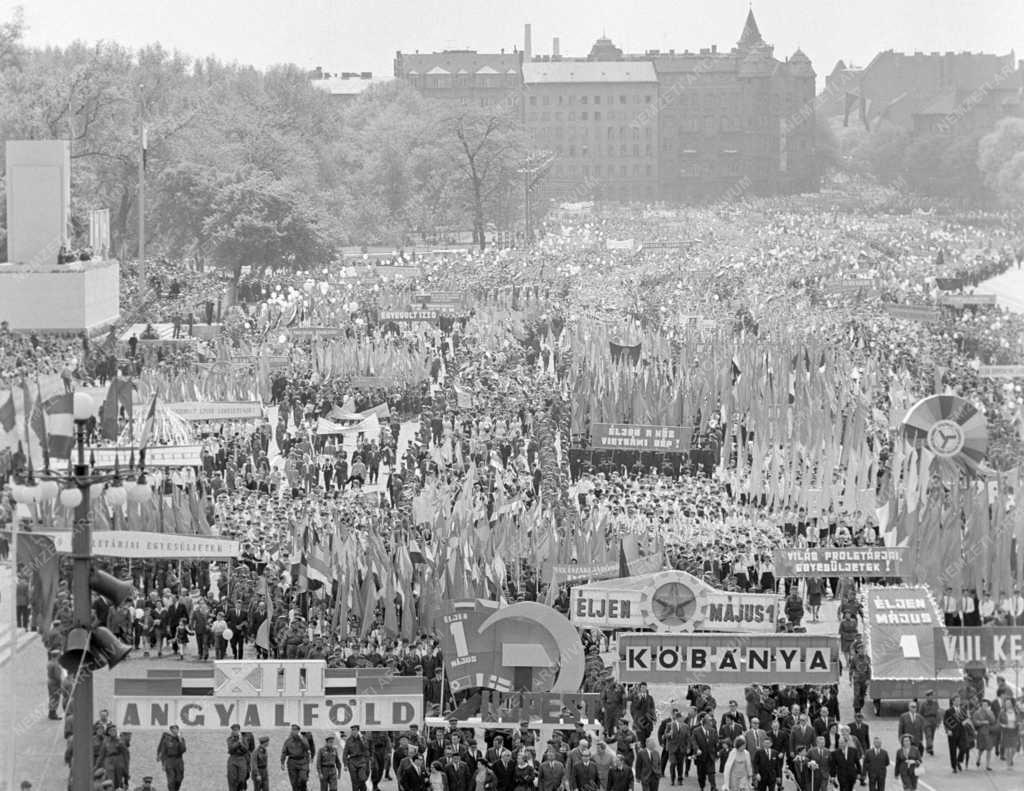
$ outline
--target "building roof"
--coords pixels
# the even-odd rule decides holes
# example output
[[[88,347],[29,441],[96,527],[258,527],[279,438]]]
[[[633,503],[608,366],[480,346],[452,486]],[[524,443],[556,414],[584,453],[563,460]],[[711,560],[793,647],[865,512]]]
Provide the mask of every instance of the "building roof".
[[[549,83],[657,83],[657,76],[653,64],[648,61],[553,61],[549,62],[530,62],[523,65],[524,82],[528,84]]]
[[[766,45],[764,41],[757,25],[752,9],[749,9],[747,17],[738,44],[739,48],[748,48]]]
[[[375,77],[367,78],[353,77],[347,78],[331,77],[323,79],[310,81],[313,87],[326,92],[333,96],[354,96],[360,94],[373,85],[391,82],[393,78],[385,77]]]
[[[518,73],[521,56],[519,52],[505,53],[482,53],[466,50],[464,51],[447,51],[436,53],[399,53],[396,62],[396,69],[401,67],[402,74],[395,73],[399,77],[416,72],[420,74],[428,73],[433,68],[439,67],[453,74],[462,70],[467,73]],[[485,67],[491,71],[484,71]]]

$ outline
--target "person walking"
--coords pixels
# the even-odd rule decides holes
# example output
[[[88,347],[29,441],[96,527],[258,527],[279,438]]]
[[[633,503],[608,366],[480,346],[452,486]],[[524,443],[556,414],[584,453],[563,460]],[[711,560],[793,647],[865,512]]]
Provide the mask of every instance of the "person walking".
[[[369,746],[361,733],[358,725],[353,725],[349,737],[346,742],[342,758],[343,764],[350,776],[352,791],[366,791],[366,783],[370,775],[370,751]]]
[[[283,744],[281,754],[281,770],[287,770],[292,791],[307,791],[307,787],[311,754],[310,745],[297,724],[292,724],[290,733]]]
[[[901,746],[897,753],[894,770],[895,776],[901,782],[903,791],[915,791],[918,787],[918,778],[921,771],[921,753],[914,745],[911,735],[908,733],[901,736]]]
[[[186,744],[184,739],[180,734],[179,725],[171,725],[166,733],[161,735],[157,748],[157,761],[162,767],[166,775],[168,791],[179,791],[183,781],[184,771],[184,763],[183,756],[186,751]]]
[[[637,752],[635,776],[641,787],[642,791],[658,791],[661,774],[661,759],[657,750],[650,748],[645,742]]]
[[[228,791],[245,791],[250,770],[249,759],[249,750],[241,734],[240,727],[237,723],[231,726],[229,735],[227,739],[228,758],[227,765],[227,777]]]
[[[726,761],[723,782],[724,788],[728,791],[752,791],[754,782],[754,771],[751,757],[746,748],[747,740],[742,736],[736,738]]]
[[[866,753],[864,757],[864,772],[867,778],[868,786],[868,791],[884,791],[887,773],[890,762],[889,754],[882,746],[881,738],[877,736],[873,739],[872,747]]]
[[[52,649],[49,653],[49,660],[46,666],[48,704],[49,712],[47,717],[51,720],[58,720],[57,708],[61,704],[63,696],[62,689],[65,672],[59,663],[60,652]]]
[[[268,746],[271,737],[265,736],[260,736],[258,746],[254,752],[251,769],[251,776],[253,781],[254,791],[269,791]]]
[[[324,747],[319,750],[316,759],[317,771],[320,783],[320,791],[338,791],[338,780],[342,764],[335,745],[335,736],[329,734],[326,738]]]

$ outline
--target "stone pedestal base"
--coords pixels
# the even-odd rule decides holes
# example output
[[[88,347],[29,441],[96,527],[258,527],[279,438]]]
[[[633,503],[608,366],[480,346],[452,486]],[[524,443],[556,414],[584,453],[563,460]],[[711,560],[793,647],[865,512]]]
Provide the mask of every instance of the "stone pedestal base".
[[[12,330],[69,332],[74,331],[91,331],[117,321],[119,317],[119,265],[117,261],[91,261],[60,265],[0,264],[0,320],[6,320]]]

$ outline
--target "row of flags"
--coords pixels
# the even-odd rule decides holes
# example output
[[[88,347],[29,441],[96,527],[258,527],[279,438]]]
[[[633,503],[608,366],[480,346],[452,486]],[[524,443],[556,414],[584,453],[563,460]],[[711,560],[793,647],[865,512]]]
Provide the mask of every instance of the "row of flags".
[[[53,392],[53,383],[48,381],[46,387],[37,379],[34,394],[27,380],[12,388],[4,399],[0,401],[0,448],[15,448],[25,442],[24,450],[35,465],[41,460],[43,468],[49,469],[52,462],[69,460],[75,443],[74,416],[74,392]],[[126,408],[131,422],[132,399],[136,388],[132,381],[116,378],[111,384],[100,412],[98,431],[103,439],[116,441],[120,430],[118,420],[122,406]],[[153,433],[156,413],[156,395],[154,395],[147,410],[146,418],[137,443],[139,449],[146,448]],[[18,433],[18,389],[21,391],[23,434]],[[44,398],[44,392],[52,393]]]

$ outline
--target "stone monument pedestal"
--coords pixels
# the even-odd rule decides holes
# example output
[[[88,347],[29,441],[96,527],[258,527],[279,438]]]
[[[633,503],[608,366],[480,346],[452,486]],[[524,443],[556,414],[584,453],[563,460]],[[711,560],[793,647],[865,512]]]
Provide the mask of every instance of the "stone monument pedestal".
[[[0,320],[6,320],[12,330],[50,332],[67,332],[92,331],[115,322],[119,319],[119,263],[115,260],[76,262],[62,265],[52,264],[0,264]]]

